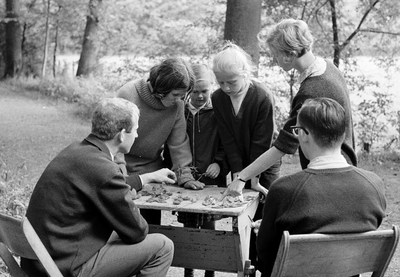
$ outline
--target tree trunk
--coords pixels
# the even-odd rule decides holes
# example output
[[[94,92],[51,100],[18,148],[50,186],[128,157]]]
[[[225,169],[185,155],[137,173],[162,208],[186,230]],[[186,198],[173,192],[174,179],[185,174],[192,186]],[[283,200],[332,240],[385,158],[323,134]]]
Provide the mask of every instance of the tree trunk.
[[[341,53],[342,48],[339,42],[339,38],[337,20],[336,5],[335,0],[329,0],[331,11],[332,28],[333,36],[334,57],[333,62],[336,66],[337,67],[339,67],[339,65]]]
[[[375,0],[371,3],[369,7],[364,13],[357,27],[345,40],[341,45],[339,42],[339,31],[337,21],[336,0],[329,0],[330,7],[331,11],[332,29],[333,33],[334,54],[334,58],[333,62],[338,68],[341,56],[342,51],[348,46],[353,38],[360,32],[361,28],[361,27],[366,20],[369,14],[375,7],[380,1],[381,0]]]
[[[53,56],[53,76],[55,79],[56,75],[56,69],[57,63],[56,65],[57,59],[57,55],[58,41],[59,25],[59,21],[60,13],[62,9],[62,6],[60,5],[59,4],[57,13],[56,15],[57,17],[55,29],[54,47]]]
[[[47,3],[46,15],[45,34],[45,40],[43,52],[42,71],[42,78],[44,78],[45,77],[47,60],[48,54],[48,49],[49,31],[49,26],[50,8],[50,0],[48,0]]]
[[[21,71],[22,63],[22,51],[21,47],[22,43],[21,36],[21,28],[19,18],[19,13],[20,9],[19,0],[6,0],[6,17],[7,21],[5,29],[6,40],[5,53],[5,68],[4,77],[14,77],[19,75]]]
[[[254,63],[258,66],[260,54],[259,51],[259,44],[257,36],[261,27],[261,14],[262,0],[227,0],[227,6],[224,37],[225,40],[229,40],[240,46],[251,56]]]
[[[89,5],[89,14],[87,17],[87,21],[84,36],[81,55],[79,60],[77,72],[76,76],[87,76],[92,73],[95,67],[97,60],[98,47],[98,42],[96,41],[99,24],[99,16],[102,3],[102,0],[90,0]]]

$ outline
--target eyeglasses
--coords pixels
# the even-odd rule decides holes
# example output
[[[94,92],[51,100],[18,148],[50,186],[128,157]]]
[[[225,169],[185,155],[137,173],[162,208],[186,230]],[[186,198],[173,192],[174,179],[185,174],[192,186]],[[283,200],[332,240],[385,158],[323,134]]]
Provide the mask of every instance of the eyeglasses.
[[[299,129],[302,129],[305,133],[307,136],[309,133],[304,127],[300,126],[291,126],[290,128],[292,131],[294,135],[298,136],[299,132]]]

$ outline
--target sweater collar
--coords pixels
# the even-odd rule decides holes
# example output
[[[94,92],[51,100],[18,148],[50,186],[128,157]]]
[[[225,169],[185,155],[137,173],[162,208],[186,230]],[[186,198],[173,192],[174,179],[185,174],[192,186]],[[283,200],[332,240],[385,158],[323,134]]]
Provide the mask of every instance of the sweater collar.
[[[318,169],[337,168],[341,168],[348,167],[349,165],[343,155],[331,155],[327,156],[323,156],[317,157],[311,160],[307,168],[314,169]]]
[[[141,79],[136,85],[138,93],[142,100],[148,105],[155,109],[161,110],[164,109],[168,109],[162,103],[160,99],[155,98],[151,91],[150,84],[143,79]]]
[[[325,60],[320,57],[316,57],[313,63],[302,72],[299,77],[298,82],[300,85],[306,78],[310,77],[313,77],[322,75],[326,70],[327,65]]]

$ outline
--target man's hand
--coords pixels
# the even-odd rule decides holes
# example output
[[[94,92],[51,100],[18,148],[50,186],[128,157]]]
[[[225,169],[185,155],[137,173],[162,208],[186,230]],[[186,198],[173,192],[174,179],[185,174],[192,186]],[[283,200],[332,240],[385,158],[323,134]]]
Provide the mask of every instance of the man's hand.
[[[176,176],[174,172],[166,168],[164,168],[159,170],[141,175],[140,176],[142,179],[143,184],[150,183],[162,183],[164,182],[168,184],[174,184],[177,180]]]

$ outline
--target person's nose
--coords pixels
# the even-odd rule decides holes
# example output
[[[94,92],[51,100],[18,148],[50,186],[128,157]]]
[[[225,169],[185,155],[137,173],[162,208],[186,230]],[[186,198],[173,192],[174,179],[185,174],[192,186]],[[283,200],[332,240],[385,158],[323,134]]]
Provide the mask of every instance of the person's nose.
[[[229,85],[225,84],[223,85],[221,85],[221,89],[224,91],[230,91],[230,89]]]

